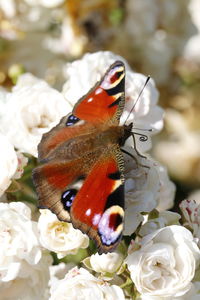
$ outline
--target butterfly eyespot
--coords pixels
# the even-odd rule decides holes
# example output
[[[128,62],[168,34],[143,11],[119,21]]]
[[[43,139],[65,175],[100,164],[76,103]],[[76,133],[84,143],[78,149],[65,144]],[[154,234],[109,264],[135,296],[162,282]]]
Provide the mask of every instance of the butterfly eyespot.
[[[80,119],[75,116],[72,114],[67,118],[66,124],[65,122],[66,126],[71,126],[78,122]]]
[[[124,212],[122,208],[119,206],[113,206],[111,207],[105,211],[98,225],[98,232],[102,242],[103,245],[109,246],[113,244],[118,240],[121,238],[123,227]]]
[[[63,205],[65,210],[69,211],[73,201],[78,191],[75,189],[70,189],[68,190],[67,190],[63,193],[61,197],[61,201]]]

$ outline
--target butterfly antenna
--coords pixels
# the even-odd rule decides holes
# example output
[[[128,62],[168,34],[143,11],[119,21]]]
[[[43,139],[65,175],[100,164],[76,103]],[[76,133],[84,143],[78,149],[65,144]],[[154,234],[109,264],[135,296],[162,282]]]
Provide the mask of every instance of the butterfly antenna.
[[[141,91],[140,92],[134,104],[127,117],[124,123],[125,124],[130,116],[130,115],[134,109],[136,105],[140,98],[140,97],[149,81],[151,77],[149,76],[148,76]]]

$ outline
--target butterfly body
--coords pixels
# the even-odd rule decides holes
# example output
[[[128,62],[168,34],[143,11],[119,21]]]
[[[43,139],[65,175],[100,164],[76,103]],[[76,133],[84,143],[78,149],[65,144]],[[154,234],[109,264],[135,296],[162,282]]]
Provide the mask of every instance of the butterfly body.
[[[73,226],[80,229],[83,233],[87,233],[96,243],[99,249],[99,253],[113,251],[118,244],[122,236],[124,213],[124,161],[120,148],[131,134],[132,124],[128,125],[119,126],[119,120],[123,110],[124,104],[124,94],[125,68],[123,63],[118,61],[111,66],[100,82],[98,82],[88,94],[81,98],[75,106],[71,114],[61,119],[60,123],[49,132],[44,135],[38,147],[39,159],[42,164],[33,171],[33,178],[39,198],[41,208],[48,208],[57,215],[58,218],[63,221],[72,222]]]

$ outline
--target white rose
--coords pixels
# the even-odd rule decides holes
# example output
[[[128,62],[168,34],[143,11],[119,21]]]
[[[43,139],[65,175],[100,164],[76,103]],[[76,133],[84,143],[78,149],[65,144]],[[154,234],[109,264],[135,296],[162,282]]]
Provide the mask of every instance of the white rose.
[[[95,277],[86,270],[82,268],[81,269],[75,268],[67,273],[64,279],[55,282],[55,285],[51,286],[50,293],[51,295],[49,300],[66,299],[74,300],[78,299],[91,300],[89,299],[102,300],[124,300],[125,298],[123,292],[121,288],[115,285],[109,285],[105,282]]]
[[[167,175],[166,171],[159,163],[155,161],[150,158],[142,159],[136,156],[138,161],[139,165],[132,160],[126,160],[125,167],[125,210],[125,223],[124,234],[129,235],[133,233],[141,222],[145,219],[142,213],[146,212],[147,213],[151,211],[159,205],[165,201],[171,205],[174,199],[175,187],[173,183],[169,179]],[[169,205],[162,204],[164,205],[167,207]],[[132,150],[127,150],[130,152]]]
[[[24,262],[33,265],[38,263],[41,257],[41,250],[38,241],[38,235],[37,226],[36,222],[31,221],[30,217],[30,210],[24,203],[18,202],[14,202],[9,204],[5,203],[0,203],[0,268],[0,281],[6,282],[15,279],[19,274],[23,273]]]
[[[36,300],[40,299],[44,300],[48,300],[49,292],[48,284],[50,277],[49,267],[52,263],[52,258],[50,254],[43,254],[43,255],[38,264],[34,265],[30,265],[24,262],[23,265],[23,269],[24,273],[20,274],[17,278],[8,282],[3,283],[0,285],[1,295],[1,299],[7,300],[11,300],[15,299],[20,300]]]
[[[40,210],[41,214],[38,221],[38,227],[40,234],[40,242],[42,246],[51,251],[55,251],[60,259],[68,254],[76,254],[79,248],[87,248],[89,244],[89,240],[88,236],[84,234],[78,229],[74,229],[71,223],[62,222],[57,219],[57,216],[47,209]]]
[[[106,254],[104,253],[100,255],[98,253],[91,255],[91,257],[86,258],[84,262],[86,266],[92,269],[96,272],[105,273],[114,273],[118,271],[122,263],[124,258],[122,254],[118,252],[114,252]]]
[[[18,164],[17,154],[16,153],[13,146],[5,136],[0,133],[0,146],[1,144],[0,151],[0,171],[1,169],[0,176],[0,197],[9,186],[11,182],[11,179],[14,175],[17,170]]]
[[[7,98],[6,113],[1,120],[1,131],[8,137],[15,147],[21,151],[37,156],[37,146],[43,134],[48,131],[59,122],[62,116],[66,115],[71,111],[71,107],[59,92],[51,87],[44,81],[37,78],[30,74],[24,74],[19,77],[19,81]]]
[[[200,255],[200,251],[196,244],[190,231],[183,227],[175,225],[173,225],[158,230],[144,237],[141,242],[141,248],[138,250],[129,254],[126,260],[132,279],[138,291],[142,296],[151,298],[152,297],[161,297],[158,299],[167,299],[173,296],[174,298],[185,294],[191,288],[191,281],[194,276],[195,270],[199,263]]]

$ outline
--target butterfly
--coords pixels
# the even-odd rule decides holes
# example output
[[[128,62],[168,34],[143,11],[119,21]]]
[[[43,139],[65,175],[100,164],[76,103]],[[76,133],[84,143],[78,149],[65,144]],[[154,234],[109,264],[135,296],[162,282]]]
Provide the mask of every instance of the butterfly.
[[[124,108],[125,100],[125,67],[122,61],[117,61],[111,65],[100,81],[96,83],[94,87],[76,103],[71,113],[61,119],[60,123],[48,132],[44,134],[38,146],[38,158],[41,164],[33,170],[33,180],[39,199],[39,207],[49,209],[56,214],[59,220],[73,223],[73,227],[79,229],[95,241],[98,248],[98,253],[105,253],[113,251],[118,245],[122,237],[124,222],[124,160],[121,148],[132,134],[132,124],[119,126],[119,122]]]

